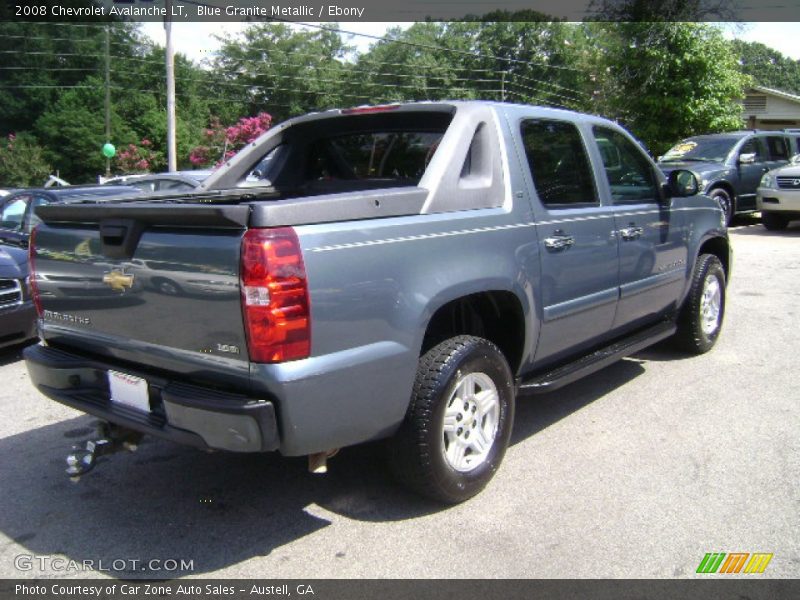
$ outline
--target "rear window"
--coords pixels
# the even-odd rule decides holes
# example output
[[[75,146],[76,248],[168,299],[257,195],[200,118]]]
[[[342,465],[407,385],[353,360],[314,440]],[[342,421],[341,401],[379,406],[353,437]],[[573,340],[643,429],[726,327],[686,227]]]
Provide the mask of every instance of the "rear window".
[[[353,133],[318,140],[311,148],[306,176],[306,181],[349,180],[396,180],[404,182],[415,183],[419,181],[442,139],[443,133],[435,132],[405,131]]]

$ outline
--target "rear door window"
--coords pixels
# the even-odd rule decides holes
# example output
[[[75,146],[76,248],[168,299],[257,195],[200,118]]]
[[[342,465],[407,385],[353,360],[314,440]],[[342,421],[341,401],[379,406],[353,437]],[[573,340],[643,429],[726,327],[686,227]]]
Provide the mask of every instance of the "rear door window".
[[[768,136],[766,139],[769,150],[769,160],[788,160],[789,156],[788,144],[785,138],[781,136]]]
[[[573,123],[547,119],[531,119],[521,122],[521,132],[525,153],[536,193],[543,204],[548,207],[567,207],[577,205],[599,206],[599,201],[594,178],[580,132]]]

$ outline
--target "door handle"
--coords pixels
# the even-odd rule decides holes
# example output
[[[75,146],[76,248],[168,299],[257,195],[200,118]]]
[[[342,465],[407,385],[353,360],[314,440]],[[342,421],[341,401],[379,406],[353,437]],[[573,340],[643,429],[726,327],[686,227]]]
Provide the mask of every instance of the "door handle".
[[[642,227],[634,226],[632,223],[631,226],[619,230],[619,233],[622,239],[626,241],[630,241],[638,239],[643,234],[644,230]]]
[[[575,238],[565,234],[559,230],[551,236],[544,239],[544,244],[547,249],[554,250],[563,250],[572,246],[575,242]]]

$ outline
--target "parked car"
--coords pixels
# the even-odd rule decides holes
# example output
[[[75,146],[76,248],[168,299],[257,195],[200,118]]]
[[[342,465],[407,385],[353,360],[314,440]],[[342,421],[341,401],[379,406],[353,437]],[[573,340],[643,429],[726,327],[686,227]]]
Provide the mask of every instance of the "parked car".
[[[769,230],[784,230],[792,220],[800,220],[800,154],[796,154],[792,159],[789,165],[767,172],[762,178],[757,193],[757,207],[761,212],[763,225]]]
[[[33,227],[40,221],[33,211],[36,207],[54,203],[69,202],[84,200],[97,200],[124,194],[139,194],[141,190],[127,186],[73,186],[18,190],[0,199],[0,243],[27,248],[29,237]]]
[[[36,337],[35,318],[36,314],[30,291],[28,280],[28,255],[26,250],[20,248],[0,246],[0,348],[24,342]]]
[[[103,185],[118,185],[122,184],[136,187],[146,192],[171,191],[190,191],[197,187],[213,172],[209,170],[191,170],[172,173],[137,175],[120,176],[105,181]]]
[[[145,433],[206,449],[308,456],[310,470],[321,469],[337,448],[386,438],[392,470],[409,487],[444,502],[460,502],[479,492],[497,471],[511,436],[517,392],[540,393],[556,389],[668,337],[687,352],[707,353],[720,337],[731,265],[730,247],[719,203],[697,193],[698,181],[688,170],[674,170],[667,179],[628,133],[609,120],[563,110],[488,102],[433,102],[327,111],[296,118],[274,128],[221,167],[200,187],[209,193],[168,203],[139,202],[38,207],[42,222],[30,247],[43,342],[24,353],[33,384],[48,397],[105,420],[107,436],[68,458],[70,473],[79,475],[94,464],[94,454]],[[108,286],[104,295],[71,302],[48,294],[63,274]],[[158,289],[156,278],[180,273],[179,285]],[[254,169],[269,186],[254,188]],[[87,253],[73,260],[78,244]],[[121,311],[116,302],[131,300]]]
[[[788,134],[781,132],[759,131],[741,131],[691,137],[679,142],[659,159],[658,165],[666,175],[676,169],[687,169],[694,173],[700,184],[702,192],[716,200],[725,214],[727,224],[737,214],[757,211],[756,190],[763,174],[770,170],[787,164],[791,154]]]

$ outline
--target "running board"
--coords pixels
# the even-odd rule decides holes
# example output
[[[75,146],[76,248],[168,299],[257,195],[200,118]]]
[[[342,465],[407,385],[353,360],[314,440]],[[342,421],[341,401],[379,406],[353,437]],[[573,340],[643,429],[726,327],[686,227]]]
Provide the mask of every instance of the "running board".
[[[602,368],[671,336],[676,332],[676,324],[672,321],[666,321],[625,338],[582,357],[576,360],[543,373],[538,374],[522,382],[518,387],[519,392],[531,394],[537,394],[549,392],[560,388]]]

